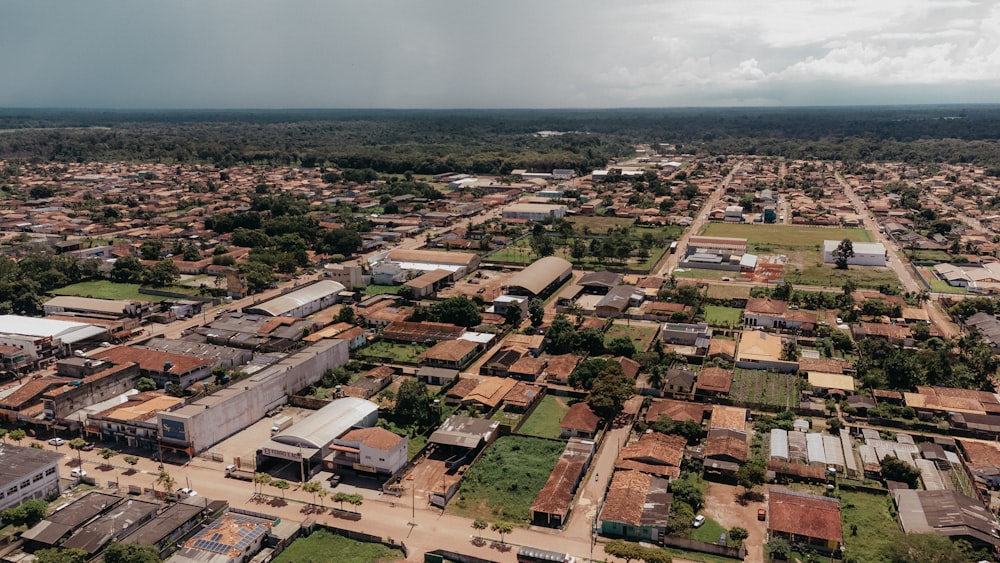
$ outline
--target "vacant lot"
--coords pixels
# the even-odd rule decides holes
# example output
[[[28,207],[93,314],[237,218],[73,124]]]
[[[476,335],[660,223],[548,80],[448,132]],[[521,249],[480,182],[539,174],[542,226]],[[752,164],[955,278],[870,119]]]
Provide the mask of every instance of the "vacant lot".
[[[423,345],[412,345],[382,341],[378,341],[356,352],[357,356],[377,360],[390,360],[394,362],[413,364],[417,363],[421,354],[430,347]]]
[[[518,433],[523,435],[556,439],[560,438],[562,430],[560,424],[563,417],[569,409],[566,399],[547,394],[540,404],[523,424]]]
[[[618,321],[606,330],[605,337],[605,344],[609,343],[613,339],[624,336],[632,340],[638,352],[646,351],[658,331],[658,325],[649,322],[637,321],[626,322]]]
[[[751,286],[747,285],[740,285],[725,283],[716,284],[708,284],[706,292],[706,296],[711,299],[749,299],[751,292]]]
[[[751,252],[762,247],[770,247],[782,249],[818,248],[821,252],[823,240],[838,240],[849,239],[856,242],[871,242],[870,234],[864,229],[848,229],[810,226],[765,224],[709,223],[701,234],[708,236],[746,238]]]
[[[148,295],[139,293],[139,284],[117,283],[106,280],[82,282],[64,287],[50,292],[56,295],[64,295],[119,300],[138,300],[159,302],[167,298],[160,296]]]
[[[885,554],[887,549],[900,532],[895,518],[888,512],[891,501],[888,495],[878,495],[860,492],[848,491],[840,489],[842,526],[846,553],[858,561],[877,563],[889,561]]]
[[[753,406],[774,407],[785,409],[795,408],[798,404],[798,393],[797,384],[799,379],[796,375],[774,373],[756,370],[746,370],[737,368],[734,373],[734,381],[731,388],[730,399]]]
[[[635,223],[635,219],[611,217],[593,216],[577,217],[568,218],[566,221],[572,224],[577,232],[600,235],[604,235],[612,228],[630,227]]]
[[[464,475],[457,497],[449,503],[447,510],[469,518],[481,518],[491,521],[502,519],[518,524],[528,523],[530,516],[530,507],[549,476],[565,446],[562,442],[524,436],[512,436],[500,438],[489,447],[483,455]]]
[[[330,563],[369,563],[373,561],[401,561],[405,559],[403,552],[380,544],[360,542],[320,529],[307,537],[300,537],[292,543],[275,559],[275,563],[295,563],[299,562]]]
[[[386,294],[397,294],[406,286],[400,285],[396,286],[386,285],[379,285],[371,284],[365,287],[364,294],[368,296]]]
[[[740,325],[740,321],[743,310],[737,308],[712,305],[705,305],[704,312],[705,322],[711,325],[725,327],[735,327]]]

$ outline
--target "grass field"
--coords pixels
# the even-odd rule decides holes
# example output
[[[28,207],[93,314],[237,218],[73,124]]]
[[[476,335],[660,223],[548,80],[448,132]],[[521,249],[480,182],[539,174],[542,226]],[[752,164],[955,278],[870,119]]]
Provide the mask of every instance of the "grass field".
[[[803,251],[789,253],[784,278],[794,285],[801,285],[831,287],[841,287],[849,279],[854,281],[859,287],[875,289],[882,285],[889,285],[894,286],[900,283],[895,273],[890,268],[852,266],[847,270],[838,270],[832,265],[822,263],[821,252]]]
[[[737,285],[726,283],[713,284],[708,284],[706,292],[706,296],[711,299],[748,299],[751,294],[751,286],[747,285]]]
[[[357,351],[356,354],[361,357],[378,359],[383,358],[389,358],[396,362],[405,363],[418,363],[420,355],[430,347],[423,345],[411,345],[382,341],[378,341],[370,345]]]
[[[797,407],[798,401],[797,376],[789,374],[781,374],[756,370],[736,369],[729,397],[733,400],[755,405],[760,405],[791,409]]]
[[[706,225],[701,234],[707,236],[746,238],[751,249],[762,247],[771,247],[781,249],[821,248],[824,240],[838,240],[849,239],[856,242],[871,242],[871,237],[867,230],[854,228],[850,229],[792,225],[724,223],[713,222]]]
[[[877,495],[868,493],[840,490],[842,527],[845,547],[848,555],[858,561],[877,563],[890,561],[885,555],[888,546],[893,543],[893,539],[900,533],[896,520],[889,512],[890,499],[888,495]],[[853,533],[852,524],[857,526],[857,535]]]
[[[692,530],[691,539],[714,544],[718,542],[719,534],[726,533],[728,537],[728,530],[715,521],[707,517],[703,525]]]
[[[491,522],[503,519],[515,524],[526,524],[530,519],[530,508],[549,476],[565,446],[563,442],[542,439],[533,437],[512,435],[499,438],[489,446],[482,456],[465,474],[457,497],[449,503],[447,510],[458,515],[471,518],[482,518]]]
[[[705,322],[712,326],[731,327],[735,327],[740,325],[740,321],[743,310],[737,308],[712,305],[705,305],[704,312]]]
[[[940,250],[920,250],[912,251],[908,250],[904,252],[912,262],[930,262],[941,263],[950,262],[955,258],[947,252]]]
[[[139,293],[139,284],[117,283],[106,280],[82,282],[64,287],[50,292],[56,295],[64,295],[119,300],[139,300],[159,302],[167,298],[162,296],[148,295]]]
[[[567,239],[553,235],[551,238],[555,246],[554,256],[566,259],[580,269],[591,269],[608,267],[619,268],[634,272],[644,273],[650,271],[667,250],[667,246],[663,245],[651,247],[647,258],[632,257],[625,261],[613,260],[597,260],[588,256],[581,259],[574,258],[571,254],[571,248],[574,238]],[[522,238],[507,247],[488,254],[485,260],[515,264],[528,264],[532,263],[541,257],[531,249],[529,238]],[[666,228],[654,229],[634,227],[632,236],[637,238],[648,232],[658,237],[663,236]],[[584,244],[589,244],[590,238],[583,238]]]
[[[297,563],[301,562],[324,563],[370,563],[374,561],[401,561],[405,559],[403,552],[380,544],[360,542],[320,529],[306,537],[300,537],[290,544],[273,562],[278,563]]]
[[[698,279],[719,281],[724,277],[728,277],[732,278],[737,272],[715,270],[695,268],[677,268],[672,273],[673,276],[680,279]]]
[[[399,293],[404,286],[403,285],[395,286],[379,285],[371,284],[366,286],[363,293],[367,296],[386,294],[390,294],[394,295]]]
[[[588,216],[586,217],[576,217],[566,218],[567,222],[573,224],[576,231],[583,232],[585,227],[589,233],[602,235],[607,233],[610,228],[620,228],[624,226],[631,226],[635,223],[635,219],[597,216]]]
[[[646,351],[658,331],[657,327],[641,325],[635,323],[627,324],[614,323],[605,333],[605,344],[618,337],[624,336],[629,338],[635,345],[637,351],[641,352]]]
[[[519,434],[538,437],[558,439],[561,435],[561,429],[560,424],[563,417],[569,409],[563,399],[550,395],[546,395],[540,404],[523,424],[519,430]]]

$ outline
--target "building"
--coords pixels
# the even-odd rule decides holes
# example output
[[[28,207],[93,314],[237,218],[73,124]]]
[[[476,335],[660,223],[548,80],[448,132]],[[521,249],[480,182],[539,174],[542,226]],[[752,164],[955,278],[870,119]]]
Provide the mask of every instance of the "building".
[[[461,339],[441,341],[420,355],[422,364],[427,366],[454,369],[462,369],[480,353],[480,346],[475,341]]]
[[[746,433],[738,430],[712,427],[709,431],[704,448],[704,466],[707,471],[712,471],[731,476],[735,474],[738,470],[749,458],[749,447]]]
[[[666,528],[672,497],[668,491],[669,481],[638,471],[618,471],[614,475],[599,516],[600,533],[605,536],[620,537],[633,541],[646,541],[656,544],[666,533]]]
[[[60,545],[65,549],[79,549],[84,551],[89,555],[93,555],[105,548],[111,541],[118,541],[137,527],[152,519],[160,508],[160,504],[134,499],[116,504],[111,510],[104,513],[101,518],[92,521],[77,530]]]
[[[696,372],[686,369],[670,368],[664,375],[664,386],[662,390],[663,394],[678,399],[693,399],[693,393],[696,376]]]
[[[113,398],[133,388],[139,376],[139,370],[136,364],[130,363],[114,366],[105,362],[100,362],[102,369],[82,379],[72,381],[60,387],[50,389],[41,396],[43,412],[46,419],[68,424],[71,430],[76,431],[83,421],[75,416],[70,422],[71,415],[80,410]]]
[[[743,315],[743,324],[747,327],[780,328],[784,328],[785,324],[785,316],[788,311],[788,306],[787,302],[768,298],[751,298],[747,302]]]
[[[736,205],[731,205],[726,207],[724,215],[724,222],[734,222],[738,223],[743,222],[743,207]]]
[[[406,466],[408,459],[408,439],[378,427],[354,429],[333,441],[329,448],[333,453],[324,458],[324,467],[331,470],[346,468],[355,471],[376,475],[393,475]]]
[[[72,355],[73,349],[87,342],[105,341],[108,335],[108,328],[86,323],[12,315],[0,315],[0,344],[20,349],[23,353],[25,362],[36,364],[47,363],[58,357]]]
[[[156,392],[126,394],[125,402],[97,412],[87,414],[84,430],[86,434],[101,440],[112,440],[118,443],[123,443],[128,447],[136,447],[146,449],[155,449],[158,437],[156,419],[156,414],[183,404],[184,399]]]
[[[258,449],[258,456],[264,458],[270,457],[297,462],[305,462],[304,472],[307,479],[320,464],[328,446],[354,428],[371,428],[378,420],[378,406],[370,401],[352,397],[347,397],[335,400],[312,414],[305,419],[274,435]]]
[[[627,445],[620,450],[615,466],[615,470],[634,470],[669,480],[680,477],[680,467],[687,441],[683,436],[662,434],[658,432],[644,433],[637,441]]]
[[[11,445],[4,445],[0,450],[0,510],[16,506],[27,500],[36,499],[52,499],[60,494],[60,478],[58,465],[63,456],[61,453]]]
[[[208,359],[187,355],[127,346],[119,346],[114,348],[103,350],[91,356],[96,359],[106,361],[115,365],[134,363],[139,366],[140,377],[147,377],[153,379],[161,389],[168,384],[176,384],[185,389],[194,383],[210,377],[214,363]]]
[[[891,495],[896,506],[901,527],[905,533],[926,533],[933,532],[953,540],[966,540],[977,549],[985,548],[991,551],[1000,548],[1000,534],[994,514],[976,499],[952,490],[926,490],[892,489]]]
[[[543,221],[563,218],[566,216],[567,206],[563,205],[527,203],[515,203],[502,209],[502,216],[504,220]]]
[[[700,347],[699,341],[703,339],[706,349],[713,331],[704,323],[689,324],[685,323],[665,323],[661,331],[661,338],[665,344],[674,344],[688,346],[696,346]]]
[[[152,546],[156,548],[162,558],[164,553],[172,549],[175,542],[200,522],[204,507],[182,502],[173,504],[154,518],[139,527],[120,540],[120,543]]]
[[[547,296],[564,282],[572,277],[572,264],[565,259],[554,256],[547,256],[536,261],[521,271],[510,277],[505,283],[506,293],[513,295],[519,295],[531,297],[542,297]]]
[[[886,266],[888,261],[888,254],[884,245],[880,243],[852,242],[852,247],[855,255],[847,259],[847,265],[868,266]],[[823,257],[824,263],[832,264],[836,262],[835,251],[842,242],[835,240],[824,240],[824,248]]]
[[[491,414],[499,407],[508,393],[514,389],[518,382],[512,378],[489,377],[480,381],[478,385],[463,399],[462,404],[476,409],[486,414]]]
[[[405,270],[432,271],[442,269],[454,272],[454,279],[458,279],[464,275],[473,272],[478,268],[480,261],[479,255],[473,253],[416,249],[418,250],[396,249],[386,253],[384,259],[397,264]]]
[[[794,492],[781,488],[771,486],[769,499],[768,522],[768,540],[777,537],[784,538],[794,545],[805,545],[828,553],[838,550],[843,542],[840,508],[840,500],[832,498]]]
[[[243,309],[246,314],[274,317],[290,317],[303,318],[338,302],[340,293],[346,289],[343,284],[330,280],[322,280],[267,301]]]
[[[769,334],[759,330],[743,331],[739,344],[735,365],[741,368],[748,369],[767,370],[779,372],[792,373],[798,370],[798,361],[788,361],[782,359],[783,340],[779,335]]]
[[[571,405],[569,409],[563,417],[560,423],[562,438],[591,438],[595,437],[601,420],[584,400]]]
[[[630,307],[639,306],[645,298],[645,292],[640,289],[630,285],[619,285],[610,289],[606,294],[595,306],[595,310],[600,317],[616,317],[620,316]]]
[[[234,511],[228,511],[207,527],[186,541],[181,549],[167,560],[168,563],[248,563],[252,557],[263,549],[267,538],[271,531],[278,523],[278,519],[264,518],[259,515],[249,515]]]
[[[730,391],[733,380],[733,373],[726,369],[718,367],[708,367],[702,369],[695,384],[695,397],[708,400],[727,397]]]
[[[115,300],[70,296],[56,296],[44,303],[43,308],[45,315],[61,315],[91,317],[109,319],[138,318],[150,312],[150,303],[137,301]]]
[[[61,543],[63,539],[100,515],[108,513],[123,500],[123,497],[95,491],[91,491],[57,509],[36,525],[22,534],[22,538],[29,549],[33,550],[52,547]]]
[[[575,493],[591,462],[595,451],[595,445],[593,441],[571,438],[556,464],[548,479],[536,498],[531,508],[531,518],[533,524],[557,528],[561,528],[567,520]]]
[[[705,254],[716,255],[725,257],[728,262],[733,256],[738,260],[747,250],[747,239],[741,238],[701,236],[691,236],[688,240],[686,255]]]

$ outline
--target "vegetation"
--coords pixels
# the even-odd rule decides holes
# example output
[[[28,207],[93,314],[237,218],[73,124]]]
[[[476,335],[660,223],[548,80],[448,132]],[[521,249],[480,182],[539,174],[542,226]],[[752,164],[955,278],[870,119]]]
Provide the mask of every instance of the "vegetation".
[[[0,514],[0,522],[5,526],[11,525],[18,526],[23,525],[29,527],[33,526],[42,520],[45,516],[47,511],[48,505],[46,501],[39,499],[33,499],[24,502],[18,506],[6,509]]]
[[[108,545],[103,555],[103,559],[104,563],[157,563],[161,560],[158,552],[155,547],[147,545],[129,544],[124,544],[113,542]]]
[[[562,430],[560,424],[563,417],[569,409],[564,402],[563,398],[552,395],[546,395],[527,420],[521,426],[518,433],[523,435],[547,438],[560,438]]]
[[[799,377],[791,374],[784,374],[755,370],[735,369],[734,374],[734,381],[731,387],[729,398],[734,401],[751,405],[784,408],[795,408],[798,404]]]
[[[360,542],[320,529],[308,536],[298,538],[291,544],[275,559],[275,563],[294,563],[306,561],[317,563],[368,563],[372,561],[400,561],[404,559],[403,553],[399,550],[379,544]]]

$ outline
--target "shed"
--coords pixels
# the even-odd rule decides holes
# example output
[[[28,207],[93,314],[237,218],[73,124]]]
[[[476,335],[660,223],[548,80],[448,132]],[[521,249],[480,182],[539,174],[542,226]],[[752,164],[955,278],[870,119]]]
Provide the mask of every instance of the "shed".
[[[771,430],[770,441],[770,459],[784,461],[788,461],[789,457],[788,438],[788,432],[782,429],[776,428]]]

